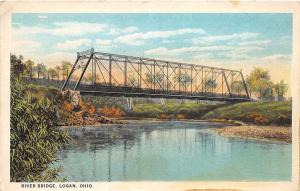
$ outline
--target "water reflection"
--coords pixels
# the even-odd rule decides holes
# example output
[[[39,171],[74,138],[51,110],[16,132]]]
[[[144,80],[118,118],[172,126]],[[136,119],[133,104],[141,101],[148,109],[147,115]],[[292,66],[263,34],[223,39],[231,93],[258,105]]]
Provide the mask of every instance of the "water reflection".
[[[69,130],[72,140],[70,144],[59,153],[60,160],[54,165],[62,165],[64,168],[64,175],[71,181],[113,181],[136,180],[258,180],[290,180],[291,176],[291,145],[235,138],[228,138],[219,136],[210,128],[220,126],[219,124],[205,123],[201,122],[197,123],[172,122],[138,123],[124,125],[123,127],[113,125],[99,128],[85,128],[81,129],[75,128]]]

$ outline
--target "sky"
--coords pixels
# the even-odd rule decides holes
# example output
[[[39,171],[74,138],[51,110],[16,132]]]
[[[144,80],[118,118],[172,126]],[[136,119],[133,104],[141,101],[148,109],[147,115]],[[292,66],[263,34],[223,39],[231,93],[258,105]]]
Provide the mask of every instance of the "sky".
[[[219,14],[212,13],[168,14],[82,14],[44,14],[15,13],[12,17],[12,48],[11,52],[17,55],[21,54],[27,59],[31,59],[37,63],[43,63],[49,67],[60,64],[62,60],[75,61],[77,51],[82,51],[93,47],[96,51],[170,60],[202,65],[215,66],[239,70],[248,75],[253,68],[259,66],[265,68],[270,72],[272,80],[276,82],[283,80],[290,84],[290,73],[292,49],[292,15],[287,13],[263,14],[254,13],[244,14],[229,13]]]

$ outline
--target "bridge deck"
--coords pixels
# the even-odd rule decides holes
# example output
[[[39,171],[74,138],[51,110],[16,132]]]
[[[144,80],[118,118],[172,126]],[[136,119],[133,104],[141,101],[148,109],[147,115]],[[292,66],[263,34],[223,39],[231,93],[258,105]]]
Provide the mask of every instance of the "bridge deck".
[[[117,97],[121,96],[130,97],[141,97],[160,98],[181,99],[204,100],[226,101],[235,102],[243,102],[250,101],[252,100],[246,97],[248,96],[234,95],[235,94],[229,95],[207,92],[192,93],[179,91],[175,91],[157,90],[144,88],[124,87],[105,86],[89,85],[80,85],[78,89],[82,95],[105,96],[113,96]]]

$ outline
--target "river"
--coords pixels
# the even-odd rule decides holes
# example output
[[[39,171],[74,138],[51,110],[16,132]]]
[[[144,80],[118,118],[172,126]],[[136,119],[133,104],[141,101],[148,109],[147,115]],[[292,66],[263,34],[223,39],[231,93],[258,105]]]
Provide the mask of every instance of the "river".
[[[175,121],[145,121],[131,121],[127,124],[121,125],[104,125],[100,127],[76,128],[69,127],[68,130],[72,138],[71,143],[59,151],[58,156],[59,160],[53,164],[57,166],[61,165],[64,169],[62,176],[71,181],[150,181],[213,180],[227,180],[238,181],[242,180],[253,181],[268,181],[291,180],[291,157],[292,153],[291,144],[284,143],[238,138],[229,138],[218,135],[212,128],[216,128],[224,126],[222,124],[198,121],[191,122]]]

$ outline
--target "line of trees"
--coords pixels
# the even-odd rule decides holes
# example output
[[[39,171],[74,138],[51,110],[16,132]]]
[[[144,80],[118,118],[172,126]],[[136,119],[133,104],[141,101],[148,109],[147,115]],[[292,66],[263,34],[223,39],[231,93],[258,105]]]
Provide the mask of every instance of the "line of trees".
[[[271,81],[269,71],[266,70],[260,67],[255,67],[251,72],[247,78],[246,81],[249,89],[252,94],[252,96],[254,96],[262,100],[272,100],[277,99],[275,100],[281,101],[285,99],[285,95],[288,89],[288,85],[282,80],[280,82],[276,83],[275,83]]]
[[[11,54],[12,69],[18,78],[22,77],[33,78],[33,77],[42,78],[61,80],[65,80],[67,76],[68,76],[72,66],[70,62],[66,61],[62,61],[62,63],[52,68],[48,68],[42,63],[35,63],[30,59],[25,61],[22,55],[18,56]],[[269,72],[261,67],[255,67],[251,72],[246,78],[246,82],[247,86],[253,97],[263,100],[284,100],[285,95],[288,89],[288,85],[282,80],[278,83],[275,83],[271,81]],[[164,75],[160,73],[153,74],[149,73],[145,73],[145,82],[153,88],[162,86],[164,86],[160,88],[170,88],[171,84],[169,83],[164,84]],[[181,90],[185,91],[187,86],[188,86],[192,83],[192,79],[190,75],[186,73],[180,73],[173,76],[174,84],[180,85],[182,89]],[[213,93],[221,85],[214,79],[209,78],[203,83],[205,91]],[[230,88],[232,92],[239,94],[245,91],[243,81],[232,81],[230,84]],[[127,81],[127,85],[137,87],[139,83],[137,78],[133,75],[129,75]],[[92,74],[89,74],[82,79],[85,81],[92,81]],[[97,74],[96,78],[99,79],[102,78]]]
[[[42,63],[36,63],[30,59],[25,61],[24,62],[24,57],[21,55],[17,56],[11,53],[10,58],[12,64],[11,67],[12,72],[16,75],[16,77],[19,79],[24,77],[32,79],[33,78],[39,78],[50,79],[55,80],[53,79],[60,80],[65,80],[67,76],[68,76],[71,69],[72,65],[70,62],[66,61],[62,61],[62,63],[52,68],[48,68]]]
[[[276,100],[281,101],[285,99],[285,95],[288,89],[288,85],[282,80],[277,83],[271,82],[269,71],[266,70],[260,67],[255,67],[251,72],[246,78],[246,84],[249,91],[253,96],[258,98],[262,100]],[[164,88],[171,88],[171,83],[165,84],[161,84],[165,80],[163,74],[159,73],[153,74],[149,73],[145,73],[145,82],[152,87],[155,88],[154,86]],[[179,73],[173,77],[173,83],[182,86],[183,90],[193,82],[191,76],[185,73]],[[214,92],[219,85],[215,79],[207,78],[203,85],[206,92]],[[239,94],[246,90],[242,81],[231,81],[230,88],[232,92]],[[128,85],[138,86],[138,79],[134,76],[130,76],[128,79]]]

